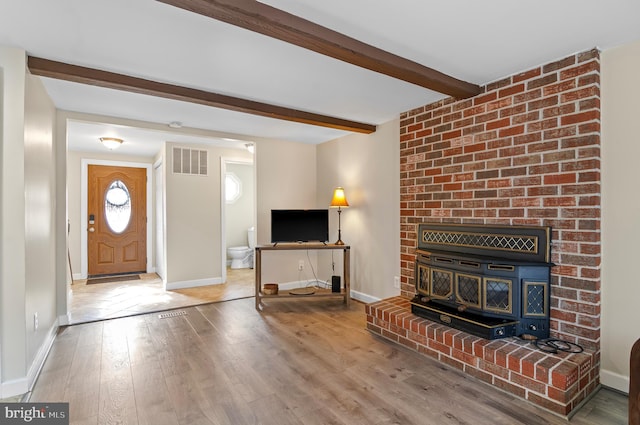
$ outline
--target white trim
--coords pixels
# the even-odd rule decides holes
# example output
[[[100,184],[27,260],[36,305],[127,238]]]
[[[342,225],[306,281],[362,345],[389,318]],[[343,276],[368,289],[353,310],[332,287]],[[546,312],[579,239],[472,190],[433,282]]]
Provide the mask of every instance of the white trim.
[[[41,371],[50,350],[55,340],[58,328],[59,328],[58,321],[56,320],[48,332],[43,343],[37,353],[32,363],[27,376],[29,392],[31,391]]]
[[[72,277],[73,280],[79,280],[84,279],[87,277],[83,277],[82,274],[83,273],[74,273]]]
[[[278,289],[281,290],[287,290],[301,288],[307,287],[315,281],[303,280],[301,281],[293,281],[289,282],[281,283],[278,284]]]
[[[202,279],[186,281],[172,282],[167,282],[165,290],[170,290],[181,289],[204,286],[220,284],[224,283],[224,280],[221,278],[214,278],[210,279]]]
[[[226,267],[227,263],[226,240],[226,187],[225,183],[226,167],[226,161],[224,157],[220,157],[220,199],[220,239],[221,271],[221,278],[224,283],[227,279],[227,272]]]
[[[0,386],[0,398],[8,398],[20,395],[27,393],[29,388],[27,378],[25,377],[19,379],[3,382]]]
[[[278,290],[288,290],[307,287],[310,284],[316,282],[313,280],[304,280],[302,281],[294,281],[282,283],[278,284]],[[360,301],[364,303],[371,303],[376,302],[381,300],[381,298],[376,297],[363,293],[357,291],[351,290],[350,298]],[[327,285],[331,285],[328,282]]]
[[[154,272],[157,270],[162,270],[162,276],[157,275],[162,279],[163,287],[166,291],[166,254],[167,250],[166,241],[166,182],[164,177],[166,172],[164,157],[160,157],[153,165],[154,185],[153,183],[154,203],[154,241],[155,245]],[[161,195],[159,200],[157,190],[160,189]],[[157,250],[159,241],[161,242],[161,249]],[[155,176],[159,172],[161,176]],[[166,148],[163,144],[163,150]],[[157,222],[160,217],[160,223]]]
[[[33,388],[56,338],[58,327],[59,329],[59,318],[53,324],[47,333],[46,337],[35,356],[26,377],[1,383],[0,388],[0,399],[12,397],[25,394]]]
[[[69,313],[65,314],[67,315],[62,315],[58,316],[58,322],[59,326],[66,326],[71,324],[71,314]]]
[[[629,392],[629,388],[630,380],[629,376],[625,376],[617,373],[601,369],[600,374],[600,380],[601,384],[607,387],[612,388],[621,392],[628,394]]]
[[[367,304],[369,303],[376,302],[381,300],[381,298],[376,297],[363,293],[357,291],[351,290],[351,297],[356,300],[360,301]]]
[[[153,181],[152,168],[153,164],[147,163],[140,163],[123,161],[103,160],[82,158],[81,163],[81,212],[80,217],[79,230],[81,237],[81,279],[86,279],[88,272],[88,260],[87,235],[86,224],[88,220],[87,201],[88,203],[88,165],[97,165],[127,167],[146,168],[146,189],[147,239],[146,243],[147,253],[147,273],[151,267],[150,263],[155,260],[152,257],[152,224],[153,220],[150,218],[153,211],[152,206],[152,179]]]
[[[73,294],[73,284],[67,284],[65,292],[67,301],[66,304],[67,308],[66,309],[66,313],[58,316],[58,326],[65,326],[71,324],[71,311],[70,307]]]

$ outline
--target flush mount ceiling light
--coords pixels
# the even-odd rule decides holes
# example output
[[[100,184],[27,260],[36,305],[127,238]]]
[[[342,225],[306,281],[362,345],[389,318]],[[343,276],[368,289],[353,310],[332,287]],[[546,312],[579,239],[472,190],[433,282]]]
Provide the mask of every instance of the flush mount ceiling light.
[[[101,137],[100,140],[101,142],[107,149],[112,150],[117,149],[123,142],[123,140],[118,138],[108,137]]]

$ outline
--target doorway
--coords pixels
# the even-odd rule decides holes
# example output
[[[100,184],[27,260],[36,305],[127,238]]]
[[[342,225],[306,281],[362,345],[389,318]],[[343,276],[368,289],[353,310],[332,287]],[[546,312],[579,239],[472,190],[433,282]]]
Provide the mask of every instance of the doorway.
[[[152,164],[146,163],[136,163],[120,161],[112,161],[89,159],[82,159],[81,168],[81,210],[80,225],[81,247],[81,262],[80,279],[86,279],[91,274],[113,274],[137,271],[148,272],[153,272],[154,268],[152,264],[147,263],[147,259],[152,259],[152,219],[147,220],[152,211],[151,203],[152,199],[151,187],[152,173]],[[95,273],[89,271],[89,233],[95,234],[98,216],[97,210],[90,213],[89,208],[90,189],[89,172],[90,166],[99,166],[121,168],[120,177],[126,176],[131,169],[142,169],[141,173],[144,175],[144,182],[140,187],[136,188],[136,192],[143,192],[142,205],[140,205],[144,212],[144,220],[136,226],[143,227],[144,240],[142,249],[134,251],[134,246],[140,247],[140,243],[133,244],[129,240],[126,244],[127,252],[119,255],[126,255],[127,259],[131,260],[136,257],[145,262],[140,269],[139,263],[134,266],[136,270],[118,272],[110,270],[100,269]],[[99,255],[99,262],[109,263],[112,256],[116,257],[116,249],[110,245],[112,241],[108,241]],[[94,232],[90,231],[91,214],[94,214]],[[102,219],[102,227],[107,224]],[[112,183],[119,179],[114,179],[109,183]],[[136,200],[136,204],[141,202]]]
[[[88,277],[146,272],[146,181],[146,170],[142,168],[95,165],[88,165],[88,220],[87,224],[88,256]]]
[[[255,168],[253,160],[244,158],[239,159],[222,157],[221,162],[221,204],[222,234],[221,243],[223,279],[226,283],[229,279],[244,281],[253,284],[252,256],[247,262],[243,262],[243,266],[249,268],[233,269],[229,268],[231,260],[227,255],[229,247],[249,247],[249,228],[253,228],[253,235],[255,235],[256,221],[256,211]],[[228,276],[231,272],[233,276]]]

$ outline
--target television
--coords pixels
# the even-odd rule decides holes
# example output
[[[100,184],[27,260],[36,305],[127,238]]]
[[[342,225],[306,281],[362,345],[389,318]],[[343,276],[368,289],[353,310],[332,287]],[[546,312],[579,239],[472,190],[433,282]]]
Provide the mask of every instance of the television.
[[[284,209],[282,210],[271,210],[271,242],[274,244],[281,243],[304,242],[324,242],[328,241],[328,209]]]

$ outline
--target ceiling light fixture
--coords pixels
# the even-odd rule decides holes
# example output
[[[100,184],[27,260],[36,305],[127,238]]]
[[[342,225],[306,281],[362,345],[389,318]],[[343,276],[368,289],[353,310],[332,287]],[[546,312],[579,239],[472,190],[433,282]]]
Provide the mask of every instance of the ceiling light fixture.
[[[182,128],[182,123],[177,121],[172,121],[174,122],[171,122],[167,125],[171,128]]]
[[[108,137],[101,137],[100,140],[101,142],[107,149],[112,150],[117,149],[123,142],[123,140],[118,138]]]

